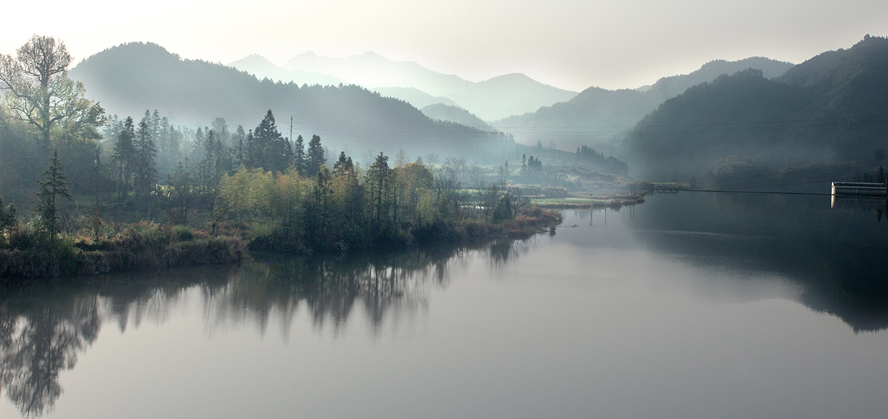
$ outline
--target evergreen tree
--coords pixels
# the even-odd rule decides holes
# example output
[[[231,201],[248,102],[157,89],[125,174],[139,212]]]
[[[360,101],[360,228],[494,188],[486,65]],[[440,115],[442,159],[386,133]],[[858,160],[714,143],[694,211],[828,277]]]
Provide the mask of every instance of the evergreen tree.
[[[246,134],[243,127],[239,124],[235,132],[232,136],[232,144],[235,149],[234,152],[234,157],[233,166],[235,169],[240,167],[242,165],[246,165],[245,158],[245,148]]]
[[[371,205],[371,215],[375,220],[377,227],[381,227],[384,220],[388,218],[388,204],[389,186],[391,178],[391,170],[388,165],[388,157],[381,152],[367,172],[367,178],[366,182],[369,201]]]
[[[246,167],[251,169],[254,168],[261,167],[262,160],[261,149],[257,143],[256,138],[253,133],[253,130],[249,130],[245,139],[245,151],[243,156]]]
[[[306,161],[304,143],[303,137],[299,134],[295,142],[294,151],[294,167],[301,176],[306,176]]]
[[[313,135],[309,143],[306,155],[306,176],[311,177],[315,176],[320,170],[321,166],[325,164],[326,160],[325,152],[321,145],[321,138],[317,135]]]
[[[209,192],[216,189],[222,176],[231,172],[233,168],[232,165],[230,150],[225,146],[216,134],[215,130],[209,130],[206,137],[197,170],[198,178],[198,184],[202,192]]]
[[[288,140],[282,137],[276,126],[274,115],[270,109],[253,133],[254,140],[251,146],[254,157],[253,167],[260,167],[273,172],[284,172],[289,164],[293,157],[292,148]]]
[[[136,157],[136,148],[134,143],[135,135],[133,118],[127,117],[117,136],[114,146],[113,159],[117,167],[118,183],[118,195],[120,196],[128,191],[131,183]]]
[[[309,239],[322,246],[329,245],[323,241],[328,240],[329,230],[333,209],[331,203],[333,195],[333,190],[332,175],[330,171],[326,166],[322,166],[316,176],[309,209],[305,214],[307,218],[306,223],[307,231]]]
[[[70,201],[72,197],[67,189],[67,182],[64,175],[64,170],[59,159],[57,150],[54,151],[47,168],[43,173],[44,181],[38,181],[39,185],[37,211],[40,216],[40,222],[42,230],[49,235],[50,241],[54,241],[55,235],[60,232],[60,218],[58,204],[58,200],[62,198],[66,199]]]
[[[335,212],[331,214],[331,224],[335,230],[341,232],[342,246],[355,244],[367,239],[366,231],[365,194],[357,176],[351,157],[346,157],[344,152],[341,152],[338,161],[334,164],[333,177],[333,199],[335,203]]]
[[[228,147],[230,146],[231,134],[229,133],[228,126],[225,119],[220,117],[218,117],[213,120],[212,125],[212,129],[216,134],[216,140],[220,142],[223,146]]]
[[[135,149],[134,176],[134,184],[136,195],[142,199],[146,199],[154,191],[157,180],[157,173],[155,161],[157,151],[151,135],[151,130],[149,126],[149,117],[146,113],[146,117],[139,123],[139,127],[136,133]]]
[[[500,197],[493,212],[492,216],[493,222],[502,222],[502,221],[514,219],[514,214],[511,203],[512,199],[510,194],[506,193]]]
[[[202,154],[205,148],[206,136],[204,128],[199,127],[195,133],[190,156],[194,159],[199,161]],[[206,131],[210,131],[207,128]]]
[[[349,172],[354,172],[354,166],[351,157],[346,157],[344,151],[340,153],[338,160],[334,165],[334,169],[333,171],[335,176],[341,176]]]
[[[172,188],[172,192],[171,197],[176,208],[173,214],[173,220],[178,223],[183,224],[187,221],[187,214],[191,206],[193,182],[188,166],[188,159],[186,158],[183,163],[181,160],[177,165],[176,169],[167,177],[167,182]]]
[[[157,150],[156,159],[156,166],[158,173],[167,174],[173,170],[180,157],[182,139],[183,135],[180,131],[173,127],[167,117],[161,117],[158,111],[155,109],[151,115],[149,126],[155,146]]]

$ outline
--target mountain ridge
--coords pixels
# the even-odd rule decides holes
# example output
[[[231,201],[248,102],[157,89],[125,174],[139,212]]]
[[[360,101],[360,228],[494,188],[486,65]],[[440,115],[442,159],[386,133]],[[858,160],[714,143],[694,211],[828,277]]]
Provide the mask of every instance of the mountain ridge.
[[[286,70],[328,75],[345,83],[360,85],[370,90],[380,90],[398,88],[414,88],[433,97],[445,98],[444,104],[455,104],[486,120],[492,120],[536,110],[540,107],[571,99],[576,93],[539,82],[525,75],[516,73],[503,75],[478,82],[469,81],[454,75],[435,72],[412,61],[393,61],[373,52],[339,58],[321,57],[311,52],[298,55],[287,62],[282,68]],[[267,77],[284,82],[297,81],[295,77],[290,77],[278,68],[249,68],[239,60],[230,64],[238,69],[252,71],[259,78]],[[412,102],[417,95],[394,96],[410,102],[419,109],[428,105],[424,102]],[[490,102],[490,97],[499,98]]]
[[[766,79],[760,71],[748,70],[698,85],[665,102],[636,126],[625,141],[626,154],[640,171],[635,174],[663,179],[684,180],[692,176],[708,175],[717,177],[742,170],[762,172],[788,166],[829,165],[876,166],[884,163],[888,148],[884,134],[888,129],[888,38],[866,37],[851,48],[824,52],[794,67],[775,79]]]
[[[501,137],[463,126],[433,121],[416,108],[403,101],[386,97],[355,85],[329,86],[300,86],[294,83],[282,83],[256,77],[234,68],[198,60],[183,60],[157,44],[131,43],[110,48],[84,60],[69,72],[71,78],[85,83],[88,96],[100,102],[111,115],[139,116],[149,109],[156,109],[171,117],[174,123],[195,126],[206,126],[216,117],[224,117],[230,126],[242,125],[248,129],[258,123],[270,108],[282,121],[293,115],[297,134],[305,136],[319,134],[328,146],[359,153],[383,151],[392,155],[402,149],[415,155],[434,153],[473,157],[478,160],[493,159],[499,148],[514,147]],[[467,145],[474,146],[474,153],[466,155]]]
[[[639,121],[665,101],[682,93],[689,87],[712,80],[722,74],[731,74],[754,64],[766,68],[769,75],[777,76],[791,68],[792,64],[759,57],[753,57],[735,61],[714,60],[705,64],[699,69],[686,75],[664,77],[645,89],[630,89],[608,90],[593,86],[584,90],[568,101],[541,108],[534,112],[491,122],[498,129],[513,134],[518,143],[531,144],[538,142],[555,143],[558,148],[571,149],[584,145],[604,149],[614,146],[615,139],[628,133]]]

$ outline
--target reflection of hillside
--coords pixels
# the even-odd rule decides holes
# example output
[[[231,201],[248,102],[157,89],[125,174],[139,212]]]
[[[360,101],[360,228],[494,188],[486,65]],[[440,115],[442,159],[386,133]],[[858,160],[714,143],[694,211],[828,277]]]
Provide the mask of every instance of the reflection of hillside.
[[[641,238],[668,253],[689,257],[697,263],[706,265],[717,264],[745,270],[779,273],[804,285],[803,303],[815,310],[836,314],[856,330],[876,330],[888,328],[888,267],[884,256],[888,250],[888,224],[879,222],[872,212],[855,209],[831,208],[827,197],[739,196],[724,194],[686,194],[659,196],[646,202],[644,216],[638,216],[631,222]],[[685,234],[702,231],[708,234]]]
[[[210,326],[226,328],[233,323],[246,323],[263,331],[274,315],[283,324],[290,324],[299,306],[304,304],[315,326],[331,323],[335,332],[345,326],[354,311],[363,309],[375,335],[379,332],[385,316],[411,316],[427,305],[430,287],[444,287],[472,249],[447,247],[384,253],[380,252],[338,257],[323,256],[300,258],[277,255],[258,256],[256,261],[237,266],[208,266],[161,273],[132,273],[47,284],[0,284],[0,389],[24,416],[40,415],[51,409],[63,391],[58,374],[75,366],[78,354],[84,352],[98,336],[103,322],[112,322],[123,333],[129,324],[138,327],[145,320],[162,323],[195,293],[201,296]],[[512,241],[480,245],[479,250],[500,264],[527,251],[513,249]]]

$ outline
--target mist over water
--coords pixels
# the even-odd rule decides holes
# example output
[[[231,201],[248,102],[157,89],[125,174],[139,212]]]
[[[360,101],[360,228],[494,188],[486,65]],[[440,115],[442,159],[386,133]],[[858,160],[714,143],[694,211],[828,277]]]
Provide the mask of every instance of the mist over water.
[[[475,246],[308,258],[263,254],[243,265],[90,278],[4,290],[0,304],[0,416],[14,418],[26,413],[51,417],[457,417],[838,417],[854,411],[856,416],[875,417],[887,407],[881,395],[886,384],[886,269],[882,261],[888,244],[884,206],[849,204],[832,209],[828,197],[684,194],[651,196],[645,204],[616,211],[569,211],[554,235],[541,234],[524,241],[499,241]]]

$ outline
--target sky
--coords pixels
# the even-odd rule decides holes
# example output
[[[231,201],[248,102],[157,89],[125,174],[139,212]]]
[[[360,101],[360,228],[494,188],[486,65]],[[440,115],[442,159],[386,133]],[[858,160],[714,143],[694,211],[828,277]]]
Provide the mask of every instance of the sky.
[[[50,35],[62,40],[78,61],[106,49],[127,42],[154,42],[183,57],[227,64],[255,53],[281,65],[297,54],[311,51],[321,56],[340,57],[372,51],[395,61],[413,61],[432,70],[478,81],[509,73],[523,73],[544,83],[577,92],[592,86],[610,89],[635,88],[656,82],[660,77],[689,73],[715,59],[736,60],[758,55],[798,64],[824,51],[850,47],[867,35],[888,36],[888,0],[748,0],[741,2],[702,0],[607,0],[414,0],[306,0],[287,2],[268,0],[218,0],[214,1],[158,0],[147,2],[123,2],[107,0],[45,0],[38,4],[17,0],[3,8],[4,17],[0,23],[0,53],[11,54],[34,34]]]

